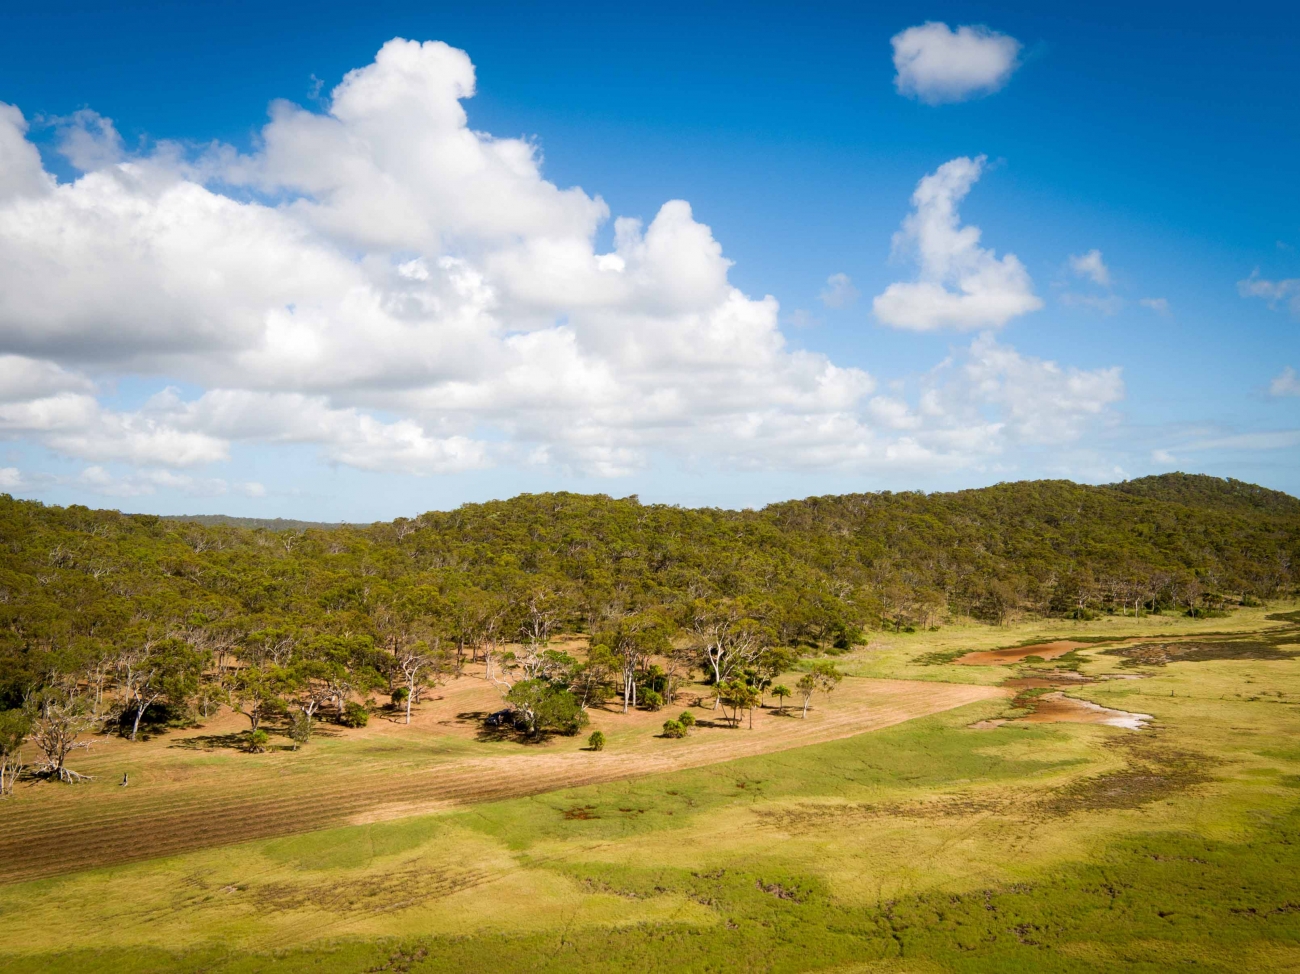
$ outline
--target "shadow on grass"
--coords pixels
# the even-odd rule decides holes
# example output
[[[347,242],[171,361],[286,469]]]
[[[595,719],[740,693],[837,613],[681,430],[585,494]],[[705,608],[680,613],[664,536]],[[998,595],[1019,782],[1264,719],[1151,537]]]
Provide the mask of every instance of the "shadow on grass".
[[[248,732],[241,731],[223,734],[198,735],[180,739],[168,745],[169,748],[195,750],[213,750],[217,749],[246,750],[248,745]]]

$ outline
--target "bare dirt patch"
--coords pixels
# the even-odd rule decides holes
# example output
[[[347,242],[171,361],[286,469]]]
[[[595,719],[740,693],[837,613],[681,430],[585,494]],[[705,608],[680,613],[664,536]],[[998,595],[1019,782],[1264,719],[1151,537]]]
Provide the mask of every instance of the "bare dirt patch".
[[[953,661],[962,665],[1008,665],[1020,663],[1030,657],[1036,657],[1045,661],[1055,659],[1075,650],[1089,646],[1092,643],[1074,640],[1058,640],[1034,645],[993,650],[970,652]]]
[[[1200,662],[1220,660],[1288,660],[1300,656],[1300,648],[1285,648],[1285,641],[1293,644],[1297,637],[1293,633],[1282,638],[1268,639],[1161,641],[1122,646],[1106,650],[1105,655],[1124,657],[1123,666],[1163,666],[1173,662]]]
[[[1062,692],[1058,691],[1036,697],[1034,712],[1016,720],[1022,723],[1067,723],[1100,724],[1140,731],[1153,718],[1149,715],[1107,708],[1091,702],[1067,696]]]

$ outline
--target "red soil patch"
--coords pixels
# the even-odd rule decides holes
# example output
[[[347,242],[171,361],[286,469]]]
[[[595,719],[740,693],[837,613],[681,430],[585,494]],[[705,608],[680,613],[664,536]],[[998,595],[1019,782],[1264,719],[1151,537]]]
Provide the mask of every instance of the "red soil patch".
[[[1047,660],[1055,659],[1077,649],[1091,644],[1070,640],[1058,640],[1030,646],[984,651],[970,652],[954,661],[966,665],[1006,665],[1018,663],[1031,656]]]

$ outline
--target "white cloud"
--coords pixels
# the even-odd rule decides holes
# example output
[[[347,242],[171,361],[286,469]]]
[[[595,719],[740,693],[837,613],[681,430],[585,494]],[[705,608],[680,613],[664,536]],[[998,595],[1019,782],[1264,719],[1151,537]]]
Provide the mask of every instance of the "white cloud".
[[[1151,454],[1152,462],[1164,465],[1174,464],[1178,461],[1171,452],[1165,449],[1154,449]]]
[[[1016,39],[981,26],[959,26],[955,32],[941,22],[928,22],[923,25],[906,29],[892,38],[895,85],[900,94],[916,98],[930,105],[960,101],[995,92],[1003,87],[1019,64],[1020,43]]]
[[[0,468],[0,487],[7,490],[14,489],[19,489],[27,485],[21,472],[15,467]]]
[[[111,120],[89,109],[83,109],[66,118],[54,120],[59,128],[58,150],[74,167],[83,172],[89,172],[109,167],[122,161],[125,155],[122,141]]]
[[[1269,390],[1271,395],[1275,397],[1281,397],[1300,396],[1300,380],[1295,369],[1290,366],[1286,366],[1279,375],[1272,380]]]
[[[946,327],[968,330],[1001,327],[1012,318],[1042,308],[1042,301],[1034,295],[1029,275],[1017,257],[1009,253],[999,260],[993,251],[980,247],[980,228],[961,224],[957,206],[983,172],[985,157],[973,159],[963,157],[952,160],[921,180],[912,198],[913,209],[894,238],[895,252],[916,252],[921,271],[917,282],[892,284],[872,301],[875,317],[888,326],[925,332]]]
[[[1065,292],[1060,295],[1061,303],[1068,306],[1076,306],[1089,307],[1107,316],[1112,316],[1122,309],[1125,304],[1124,299],[1117,295],[1111,294],[1100,295],[1092,294],[1079,294],[1071,292]]]
[[[1170,306],[1167,298],[1143,298],[1139,300],[1139,304],[1163,316],[1167,316],[1170,312]]]
[[[1082,255],[1071,255],[1069,259],[1070,266],[1076,275],[1089,278],[1098,285],[1107,288],[1111,286],[1110,272],[1103,259],[1101,252],[1095,248]]]
[[[475,88],[468,56],[443,44],[386,43],[373,64],[348,74],[319,113],[278,101],[251,155],[217,145],[192,159],[174,145],[126,155],[111,123],[87,110],[64,123],[61,146],[85,175],[60,185],[44,171],[17,109],[0,108],[0,432],[90,464],[77,480],[85,489],[131,497],[157,490],[262,493],[264,488],[179,471],[223,461],[242,442],[310,444],[328,463],[429,476],[505,464],[537,464],[610,477],[645,467],[654,455],[733,468],[949,469],[983,463],[1016,443],[1077,436],[1123,392],[1115,370],[1080,372],[1026,357],[982,335],[911,404],[900,389],[882,397],[871,374],[786,344],[775,298],[748,296],[732,285],[722,247],[685,201],[667,201],[649,221],[617,218],[612,251],[597,253],[595,240],[608,211],[601,198],[544,180],[534,144],[472,131],[461,103]],[[982,171],[982,159],[955,159],[921,181],[896,245],[919,253],[920,281],[892,286],[874,302],[884,323],[913,329],[994,327],[1041,305],[1019,260],[980,248],[978,228],[959,225],[956,206]],[[98,398],[106,384],[129,374],[167,387],[137,409],[110,408]],[[848,304],[853,282],[838,273],[829,279],[824,302]],[[172,384],[199,389],[185,398]]]
[[[163,469],[150,469],[135,471],[125,476],[116,476],[102,466],[95,465],[84,468],[71,484],[103,496],[116,497],[135,497],[153,495],[161,488],[197,497],[223,496],[229,492],[229,486],[225,480],[218,478],[199,478]]]
[[[1283,279],[1274,281],[1262,278],[1257,267],[1248,278],[1238,282],[1238,293],[1244,297],[1257,297],[1266,300],[1271,308],[1275,308],[1277,304],[1285,300],[1293,314],[1300,317],[1300,278]]]
[[[819,298],[825,306],[838,309],[850,306],[855,303],[860,293],[854,286],[849,275],[842,273],[837,273],[828,277],[826,287],[821,291]]]
[[[968,401],[1000,406],[1008,430],[1016,439],[1036,443],[1052,443],[1077,439],[1090,418],[1099,416],[1112,404],[1122,399],[1125,391],[1119,367],[1092,370],[1063,368],[1056,363],[1020,354],[1008,346],[998,344],[991,334],[985,333],[975,339],[962,370],[969,390]]]

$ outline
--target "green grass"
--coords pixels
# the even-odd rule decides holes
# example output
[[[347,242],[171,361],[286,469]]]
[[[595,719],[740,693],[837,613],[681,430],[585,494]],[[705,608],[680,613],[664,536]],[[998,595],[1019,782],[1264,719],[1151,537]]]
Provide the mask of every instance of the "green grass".
[[[1076,651],[1082,673],[1140,678],[1104,680],[1068,692],[1110,707],[1154,715],[1154,729],[1137,733],[1096,725],[1016,725],[976,731],[968,725],[1007,708],[993,700],[849,739],[632,781],[603,784],[427,815],[342,827],[0,887],[0,971],[413,971],[1029,971],[1290,970],[1300,965],[1300,661],[1288,659],[1207,660],[1136,668],[1092,646]],[[913,643],[899,668],[909,676],[914,655],[945,649],[929,634]],[[953,667],[975,676],[1007,667]],[[1013,629],[1001,645],[1035,636]]]

